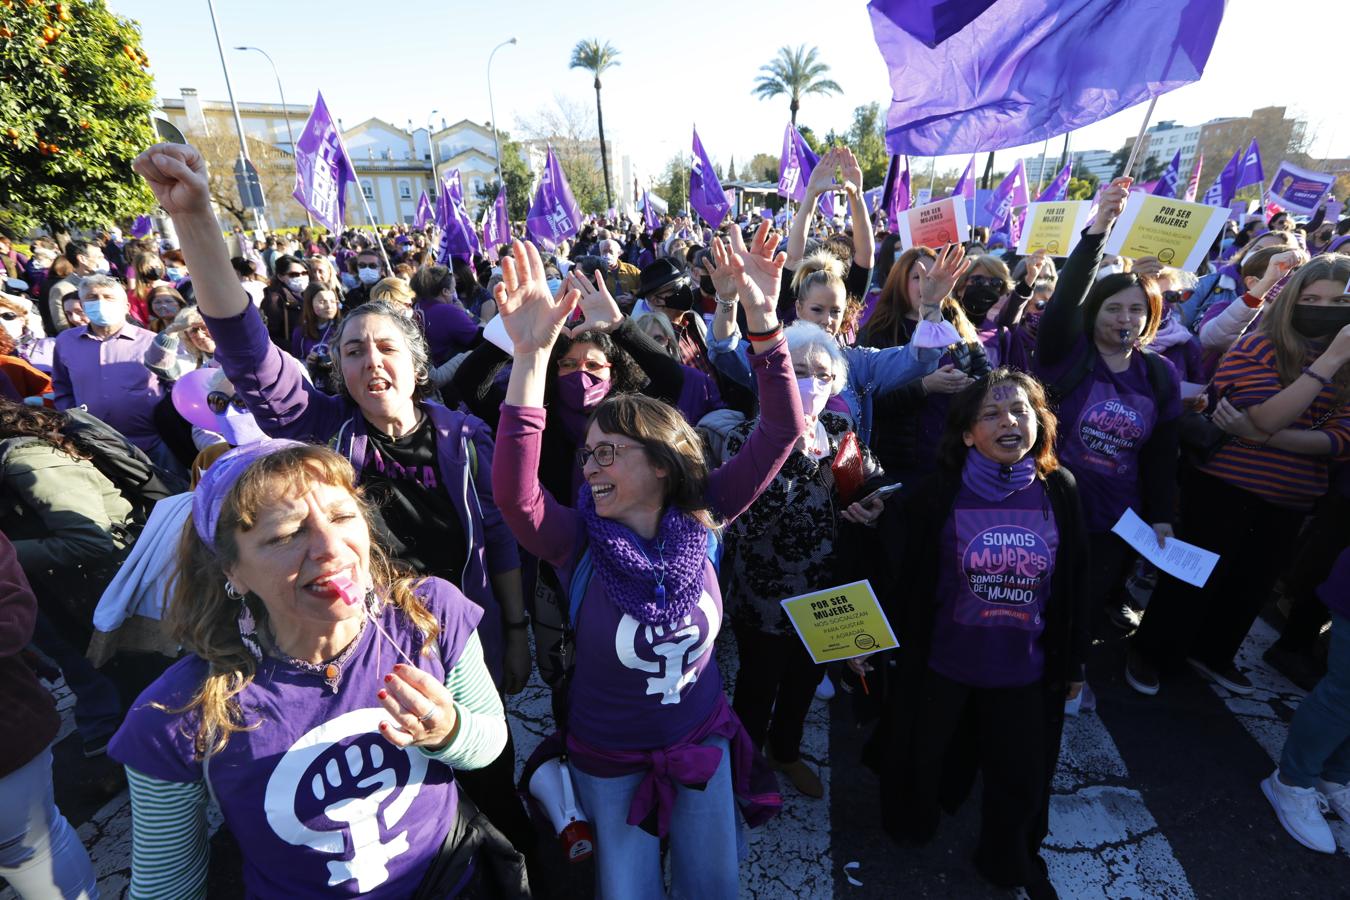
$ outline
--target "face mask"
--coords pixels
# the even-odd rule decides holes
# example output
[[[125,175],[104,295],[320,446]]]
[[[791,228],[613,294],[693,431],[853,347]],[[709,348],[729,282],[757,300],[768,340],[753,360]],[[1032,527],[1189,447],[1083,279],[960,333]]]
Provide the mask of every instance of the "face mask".
[[[363,267],[358,270],[359,278],[362,284],[367,286],[372,285],[380,280],[380,273],[378,268],[369,268]]]
[[[357,277],[347,272],[343,272],[340,276],[340,280],[344,288],[348,290],[355,289],[359,283]]]
[[[184,273],[182,269],[178,267],[169,267],[166,271],[165,276],[167,280],[174,281],[179,281],[184,277]]]
[[[983,322],[990,309],[997,303],[1001,296],[997,288],[980,284],[968,285],[961,297],[961,304],[971,321],[976,324]]]
[[[1106,264],[1099,267],[1097,272],[1096,279],[1100,280],[1110,275],[1119,273],[1121,270],[1120,264]]]
[[[12,319],[6,318],[0,319],[0,325],[9,336],[16,341],[22,337],[25,325],[25,319],[21,316],[17,316]]]
[[[711,296],[715,295],[716,289],[712,278],[708,275],[700,276],[699,283],[700,291],[707,296]]]
[[[286,278],[284,283],[291,291],[298,294],[303,292],[309,283],[308,276],[302,276]]]
[[[813,418],[819,416],[832,393],[832,383],[823,382],[814,377],[799,378],[797,380],[797,386],[801,399],[804,416]]]
[[[108,275],[110,272],[110,268],[106,261],[92,270],[94,274],[103,275]]]
[[[1334,335],[1350,323],[1350,304],[1339,304],[1335,306],[1317,306],[1299,305],[1295,307],[1292,316],[1292,327],[1304,337],[1314,339]]]
[[[82,305],[85,313],[91,324],[100,327],[109,327],[125,319],[125,312],[121,310],[121,304],[113,304],[110,308],[105,302],[96,300],[85,300]],[[120,314],[118,320],[114,320],[114,315]]]
[[[588,412],[592,410],[602,402],[611,390],[612,381],[600,378],[594,374],[583,370],[579,370],[559,377],[559,398],[564,405],[573,411]]]
[[[689,310],[693,304],[693,297],[692,290],[689,284],[683,283],[676,290],[665,297],[665,304],[668,309],[681,312]]]
[[[561,289],[562,285],[562,280],[560,279],[551,278],[546,280],[550,294],[556,296]]]

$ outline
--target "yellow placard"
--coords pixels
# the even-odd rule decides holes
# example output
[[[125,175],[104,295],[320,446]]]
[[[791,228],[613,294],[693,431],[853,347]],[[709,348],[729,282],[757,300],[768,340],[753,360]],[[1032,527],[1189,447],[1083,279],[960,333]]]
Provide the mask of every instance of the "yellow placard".
[[[1027,218],[1017,250],[1021,255],[1027,255],[1043,250],[1053,257],[1066,257],[1075,244],[1085,221],[1090,204],[1086,201],[1065,201],[1061,202],[1038,202],[1028,205]]]
[[[1133,192],[1124,212],[1115,224],[1103,252],[1131,258],[1155,257],[1165,265],[1194,272],[1204,259],[1228,215],[1226,209],[1151,195],[1141,192]]]
[[[898,643],[868,581],[864,580],[784,600],[780,603],[816,664],[851,658],[897,647]]]

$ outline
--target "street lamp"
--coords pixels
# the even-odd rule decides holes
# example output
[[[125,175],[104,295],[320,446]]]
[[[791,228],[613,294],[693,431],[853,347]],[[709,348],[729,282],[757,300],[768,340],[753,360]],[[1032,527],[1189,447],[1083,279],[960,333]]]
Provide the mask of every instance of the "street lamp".
[[[249,46],[237,46],[232,49],[239,51],[256,51],[263,55],[272,67],[280,96],[284,120],[287,128],[288,138],[293,158],[296,152],[296,146],[284,93],[284,89],[276,66],[270,55],[260,48]],[[307,208],[305,213],[309,228],[313,228],[314,222]]]
[[[234,97],[228,65],[225,58],[214,8],[213,0],[206,0],[213,28],[226,85],[240,147],[240,164],[236,169],[236,173],[243,173],[241,196],[253,213],[255,231],[263,233],[266,224],[261,210],[251,204],[252,196],[243,196],[248,184],[248,171],[250,164],[245,137],[237,104]]]
[[[496,52],[504,46],[517,44],[517,38],[513,37],[493,48],[490,53],[487,68],[487,76],[490,110],[494,140],[499,188],[504,182],[501,163],[501,154],[496,122],[491,83],[491,69],[492,59]]]
[[[439,178],[437,170],[438,166],[434,137],[433,122],[434,116],[438,114],[438,110],[432,110],[429,115],[427,125],[429,146],[431,155],[434,192],[439,193]]]

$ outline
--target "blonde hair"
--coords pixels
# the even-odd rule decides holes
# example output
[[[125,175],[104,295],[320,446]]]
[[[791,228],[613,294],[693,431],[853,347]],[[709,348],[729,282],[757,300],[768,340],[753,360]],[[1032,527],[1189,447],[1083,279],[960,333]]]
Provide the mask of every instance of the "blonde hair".
[[[791,286],[797,297],[801,298],[814,287],[823,285],[832,288],[837,287],[841,293],[846,293],[844,281],[844,265],[834,254],[822,250],[805,257],[801,262],[793,276]]]
[[[237,696],[251,684],[257,672],[257,661],[241,639],[237,622],[241,602],[225,593],[226,572],[238,559],[237,533],[252,530],[265,508],[279,497],[293,497],[316,483],[345,488],[356,499],[368,524],[371,511],[354,480],[353,468],[345,458],[326,448],[306,445],[269,454],[251,465],[231,488],[220,510],[214,548],[208,548],[198,535],[191,517],[185,525],[177,549],[177,574],[163,620],[167,635],[207,663],[208,672],[190,701],[180,709],[156,707],[173,714],[196,713],[196,732],[190,735],[198,760],[222,751],[233,733],[257,728],[261,723],[246,724]],[[370,564],[375,590],[408,618],[423,637],[422,654],[432,652],[440,629],[436,619],[413,592],[419,580],[395,569],[386,554],[372,542]],[[261,628],[267,621],[266,607],[251,594],[243,601]]]
[[[678,358],[678,341],[669,317],[662,313],[652,312],[639,316],[634,320],[634,324],[645,333],[649,333],[649,327],[654,328],[662,334],[667,340],[667,352],[673,357]]]
[[[1274,345],[1276,367],[1282,385],[1288,386],[1300,377],[1310,354],[1319,350],[1325,345],[1323,341],[1314,342],[1297,331],[1293,326],[1293,316],[1300,296],[1310,284],[1320,281],[1336,282],[1343,286],[1350,281],[1350,256],[1335,254],[1321,254],[1297,269],[1286,283],[1272,304],[1268,304],[1260,325],[1261,333],[1268,337]],[[1350,392],[1350,365],[1342,365],[1332,378],[1339,389],[1338,397],[1343,401]]]
[[[396,303],[405,307],[412,304],[416,296],[408,282],[401,278],[394,276],[390,276],[382,279],[370,288],[368,298],[370,302],[381,302]]]

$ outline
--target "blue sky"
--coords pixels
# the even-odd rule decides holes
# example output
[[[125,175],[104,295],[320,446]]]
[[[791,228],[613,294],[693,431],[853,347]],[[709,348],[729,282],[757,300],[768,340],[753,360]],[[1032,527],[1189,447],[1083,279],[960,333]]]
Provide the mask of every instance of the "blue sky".
[[[240,43],[261,46],[275,58],[290,102],[311,102],[318,89],[348,126],[375,115],[401,126],[425,124],[432,109],[447,119],[489,120],[486,62],[492,46],[514,35],[520,42],[497,53],[493,66],[493,90],[499,125],[509,130],[562,95],[594,114],[594,95],[588,73],[566,67],[573,44],[595,36],[621,49],[620,65],[604,77],[605,130],[643,173],[659,171],[673,154],[688,151],[692,124],[715,161],[746,160],[756,152],[778,153],[788,113],[786,98],[763,102],[749,94],[758,70],[782,45],[814,44],[844,95],[804,97],[799,121],[821,132],[846,129],[855,106],[890,98],[887,71],[874,41],[864,1],[783,0],[771,6],[728,0],[686,0],[669,4],[500,0],[494,3],[435,2],[375,3],[350,0],[288,4],[266,0],[216,0],[217,11],[237,99],[274,102],[277,91],[271,70],[260,55],[227,49]],[[1193,125],[1218,116],[1241,116],[1260,106],[1285,105],[1307,118],[1315,134],[1313,156],[1350,156],[1350,121],[1343,122],[1344,86],[1338,79],[1336,48],[1350,32],[1350,1],[1312,0],[1276,6],[1264,0],[1231,0],[1204,79],[1160,98],[1154,117]],[[196,87],[204,99],[226,99],[225,85],[204,0],[108,0],[113,11],[140,21],[159,95],[176,97],[180,87]],[[1137,131],[1144,111],[1140,105],[1074,134],[1075,149],[1114,149]],[[1041,150],[1038,145],[999,152],[998,167]],[[1320,51],[1304,36],[1294,44],[1275,38],[1279,34],[1334,36]],[[965,159],[939,160],[938,169],[961,168]],[[1275,10],[1297,9],[1291,19]]]

